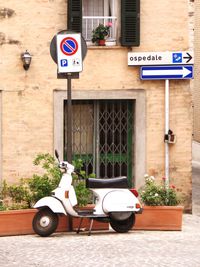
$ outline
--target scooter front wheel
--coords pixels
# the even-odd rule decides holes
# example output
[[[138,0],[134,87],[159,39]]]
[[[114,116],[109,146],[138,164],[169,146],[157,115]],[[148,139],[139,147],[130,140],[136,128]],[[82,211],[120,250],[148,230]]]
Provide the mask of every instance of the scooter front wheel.
[[[33,219],[32,225],[34,232],[43,237],[46,237],[50,235],[55,232],[58,225],[58,215],[54,213],[47,207],[40,209],[35,215]]]
[[[112,218],[110,218],[110,224],[113,229],[117,232],[120,233],[124,233],[128,232],[132,228],[135,223],[135,214],[133,213],[128,219],[122,220],[116,220]]]

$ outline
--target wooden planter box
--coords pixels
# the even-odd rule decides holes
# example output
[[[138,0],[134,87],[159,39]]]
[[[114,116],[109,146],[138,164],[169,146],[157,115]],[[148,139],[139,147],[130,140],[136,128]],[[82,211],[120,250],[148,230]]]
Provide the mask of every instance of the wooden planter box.
[[[144,206],[143,213],[136,215],[136,222],[132,230],[182,230],[182,219],[183,207],[177,206]],[[0,214],[0,236],[2,236],[32,234],[34,233],[32,229],[32,221],[34,216],[37,211],[36,209],[27,209],[23,210],[1,211]],[[56,232],[64,232],[69,231],[68,218],[67,216],[59,216],[59,224]],[[92,230],[109,230],[109,223],[105,223],[94,221]],[[80,229],[89,230],[90,221],[89,219],[85,218]],[[73,230],[76,230],[78,227],[80,222],[80,218],[73,218],[72,222]]]
[[[1,211],[0,214],[0,236],[19,235],[29,234],[33,234],[34,232],[32,228],[32,221],[34,216],[37,211],[36,209],[26,209],[22,210],[17,210]],[[65,216],[59,216],[59,224],[57,230],[57,232],[66,231],[68,230],[68,218]]]
[[[141,214],[137,214],[136,217],[136,222],[133,228],[133,230],[182,230],[182,221],[183,207],[181,206],[144,206],[143,209],[143,213]]]
[[[34,232],[32,228],[32,221],[34,216],[37,211],[37,209],[26,209],[22,210],[18,210],[2,211],[0,213],[0,236],[21,235],[30,234],[34,234]],[[59,223],[57,228],[57,232],[64,232],[69,231],[68,218],[68,216],[59,216]],[[103,223],[95,221],[94,220],[93,229],[96,230],[105,230],[109,228],[109,224],[107,223]],[[89,229],[89,226],[90,222],[88,219],[84,219],[81,228],[88,229]],[[78,227],[79,223],[79,218],[73,218],[72,223],[73,221],[73,228],[74,230]]]

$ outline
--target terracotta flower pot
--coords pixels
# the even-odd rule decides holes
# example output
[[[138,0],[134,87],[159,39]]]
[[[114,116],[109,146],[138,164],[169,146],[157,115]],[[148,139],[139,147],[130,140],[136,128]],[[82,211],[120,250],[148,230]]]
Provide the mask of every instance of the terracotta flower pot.
[[[135,230],[182,230],[182,221],[183,207],[181,206],[144,206],[143,209],[143,213],[141,214],[137,214],[136,217],[136,222],[133,228]]]
[[[19,235],[29,234],[33,234],[34,232],[32,228],[32,221],[34,216],[37,211],[36,209],[26,209],[22,210],[17,210],[1,211],[0,214],[0,236]],[[57,232],[67,231],[68,229],[68,218],[65,216],[59,216],[59,223],[57,228]]]
[[[17,210],[1,211],[0,214],[0,236],[18,235],[33,234],[34,234],[34,232],[32,228],[32,222],[33,218],[37,211],[37,209],[26,209],[22,210]],[[63,215],[59,215],[59,223],[56,232],[64,232],[69,231],[68,216]],[[96,221],[94,221],[93,228],[95,230],[106,230],[109,228],[109,224]],[[82,228],[89,229],[90,221],[89,219],[84,219],[82,224]],[[79,218],[74,218],[72,219],[73,225],[73,229],[77,228],[79,225]]]
[[[99,46],[105,46],[105,39],[101,40],[99,40],[98,43]]]

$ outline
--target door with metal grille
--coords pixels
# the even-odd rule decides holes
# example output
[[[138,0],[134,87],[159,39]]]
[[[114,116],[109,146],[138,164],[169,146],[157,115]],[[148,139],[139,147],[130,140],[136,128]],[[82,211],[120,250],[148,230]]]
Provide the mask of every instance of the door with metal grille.
[[[127,176],[131,186],[132,181],[132,174],[133,162],[132,158],[133,144],[133,127],[134,123],[133,121],[134,101],[124,100],[77,100],[72,102],[72,149],[73,159],[81,158],[83,160],[85,169],[88,174],[95,173],[97,178],[109,178],[121,176]],[[66,156],[67,146],[67,118],[66,114],[67,110],[67,101],[65,104],[64,128],[65,130],[64,153]]]

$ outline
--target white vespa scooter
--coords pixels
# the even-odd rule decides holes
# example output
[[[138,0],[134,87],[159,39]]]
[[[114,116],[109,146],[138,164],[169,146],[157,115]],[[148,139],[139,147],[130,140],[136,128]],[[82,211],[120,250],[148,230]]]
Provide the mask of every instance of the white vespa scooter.
[[[77,200],[74,188],[72,184],[72,174],[74,171],[74,166],[65,161],[59,161],[59,157],[57,151],[54,152],[59,162],[59,167],[64,171],[58,187],[53,191],[51,196],[45,197],[39,200],[33,207],[39,210],[34,217],[32,222],[33,230],[39,235],[44,237],[50,235],[55,232],[58,224],[58,215],[62,214],[67,215],[68,214],[72,216],[82,218],[77,232],[78,234],[80,230],[82,221],[85,217],[91,220],[89,231],[89,236],[91,233],[93,221],[94,220],[105,222],[110,222],[111,227],[117,232],[121,233],[128,232],[133,226],[135,222],[135,213],[142,213],[142,208],[137,198],[138,194],[135,189],[128,189],[127,177],[122,177],[106,179],[100,179],[90,178],[86,179],[86,187],[92,190],[95,197],[95,206],[93,210],[83,211],[77,210],[74,208],[77,204]]]

